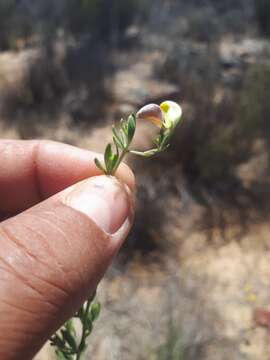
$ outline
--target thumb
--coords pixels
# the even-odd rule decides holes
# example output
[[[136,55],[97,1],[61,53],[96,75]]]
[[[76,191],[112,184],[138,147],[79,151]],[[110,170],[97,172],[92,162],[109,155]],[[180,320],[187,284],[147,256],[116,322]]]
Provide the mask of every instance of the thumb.
[[[126,186],[111,177],[101,176],[88,179],[71,187],[17,216],[5,221],[0,224],[0,246],[1,250],[0,259],[0,359],[10,360],[21,359],[31,359],[43,344],[50,336],[65,320],[73,315],[86,298],[94,292],[97,285],[125,238],[130,228],[132,220],[132,201],[130,193]]]

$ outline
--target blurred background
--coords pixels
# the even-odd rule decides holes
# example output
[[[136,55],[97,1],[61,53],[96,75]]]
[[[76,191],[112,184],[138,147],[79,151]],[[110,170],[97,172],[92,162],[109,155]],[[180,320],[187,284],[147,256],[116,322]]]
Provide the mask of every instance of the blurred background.
[[[103,306],[102,314],[93,334],[86,359],[105,360],[270,360],[269,324],[270,254],[269,216],[270,76],[270,0],[46,0],[0,0],[0,132],[2,138],[24,139],[43,138],[61,141],[88,149],[103,152],[105,144],[111,139],[111,124],[145,104],[170,99],[179,102],[184,109],[184,124],[178,128],[169,151],[150,160],[131,158],[127,160],[137,175],[137,215],[133,231],[98,291],[98,297]],[[148,149],[156,129],[139,122],[135,143],[136,149]],[[36,359],[54,360],[53,350],[46,346]]]

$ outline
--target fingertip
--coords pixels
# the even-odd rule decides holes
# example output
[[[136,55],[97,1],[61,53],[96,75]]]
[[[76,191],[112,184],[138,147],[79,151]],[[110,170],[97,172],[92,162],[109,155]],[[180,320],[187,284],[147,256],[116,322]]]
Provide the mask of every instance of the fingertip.
[[[90,178],[75,185],[71,188],[71,193],[68,188],[63,194],[63,203],[68,206],[84,214],[89,218],[104,232],[111,235],[115,234],[122,226],[126,221],[130,219],[133,212],[133,207],[132,194],[128,187],[114,177],[102,175]]]
[[[102,161],[104,156],[101,154],[63,143],[45,140],[6,140],[0,142],[1,161],[0,178],[0,194],[1,202],[0,207],[1,219],[8,214],[15,214],[24,210],[83,180],[103,174],[95,164],[95,157]],[[135,183],[135,178],[133,173],[126,164],[121,164],[115,176],[123,183],[127,184],[130,189],[134,191]]]
[[[44,179],[42,189],[43,187],[45,194],[52,195],[77,182],[94,176],[103,175],[101,171],[97,167],[94,160],[97,158],[101,161],[103,160],[103,154],[66,144],[50,141],[42,141],[41,144],[42,151],[40,151],[40,168],[42,168],[42,173],[47,176],[41,176],[41,180]],[[131,190],[134,190],[135,186],[135,177],[128,165],[122,163],[117,171],[116,176],[120,181],[128,185]]]
[[[122,162],[117,170],[115,174],[115,177],[121,182],[125,184],[129,187],[131,191],[134,191],[136,186],[136,181],[135,176],[133,172],[129,166],[124,162]],[[93,159],[93,154],[95,155],[94,157],[97,158],[102,164],[104,161],[104,155],[99,153],[95,153],[91,152],[92,156]],[[104,173],[94,164],[96,173],[92,175],[94,176],[99,175],[104,175]],[[87,150],[83,150],[81,151],[85,151]]]
[[[135,176],[133,172],[129,166],[125,163],[121,163],[118,170],[117,169],[116,176],[117,178],[127,184],[131,191],[134,191],[136,186],[136,181]]]

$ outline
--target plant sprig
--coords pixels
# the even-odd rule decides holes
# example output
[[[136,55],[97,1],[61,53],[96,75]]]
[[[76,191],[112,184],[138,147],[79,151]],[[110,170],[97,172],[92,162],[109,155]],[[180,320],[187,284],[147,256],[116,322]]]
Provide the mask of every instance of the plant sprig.
[[[109,143],[105,149],[104,158],[104,163],[102,164],[100,160],[96,158],[95,161],[96,166],[106,175],[114,175],[117,169],[126,155],[129,153],[145,157],[150,157],[166,150],[169,146],[169,141],[172,135],[176,125],[179,121],[182,115],[182,111],[179,105],[171,101],[165,101],[160,106],[153,104],[147,105],[140,110],[137,114],[132,113],[126,120],[122,119],[120,122],[119,126],[113,126],[112,130],[113,134],[113,144]],[[134,150],[130,150],[130,146],[135,134],[137,122],[137,119],[149,120],[155,123],[160,129],[158,136],[153,141],[155,147],[149,150],[143,152]]]
[[[94,301],[92,296],[92,298],[85,302],[74,316],[75,320],[76,318],[80,321],[81,329],[81,334],[79,337],[76,331],[74,324],[73,319],[68,320],[59,331],[51,337],[50,341],[51,345],[56,348],[55,352],[59,360],[80,360],[82,355],[86,349],[87,345],[86,341],[92,331],[94,322],[96,321],[99,316],[101,307],[99,303]]]
[[[106,147],[104,155],[104,165],[97,159],[95,159],[96,166],[104,173],[108,175],[113,175],[116,171],[125,156],[129,151],[129,147],[133,139],[135,133],[136,125],[136,118],[135,114],[131,114],[127,120],[121,120],[118,127],[114,126],[112,129],[113,133],[113,139],[114,147],[110,142]]]

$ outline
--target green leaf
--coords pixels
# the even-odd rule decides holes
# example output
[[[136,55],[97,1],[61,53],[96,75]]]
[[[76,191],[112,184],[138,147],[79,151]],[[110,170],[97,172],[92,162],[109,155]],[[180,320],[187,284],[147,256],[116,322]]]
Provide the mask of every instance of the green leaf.
[[[120,126],[121,124],[121,128],[124,133],[127,138],[128,136],[128,124],[126,120],[122,119],[121,118]]]
[[[125,149],[126,147],[127,149],[128,143],[128,138],[126,133],[123,129],[122,127],[119,131],[119,135],[122,143]]]
[[[127,131],[128,143],[130,144],[134,136],[136,127],[136,118],[135,114],[131,114],[128,119],[127,124]]]
[[[67,321],[64,326],[65,326],[66,330],[75,337],[76,336],[76,332],[72,319],[71,319]]]
[[[93,324],[92,319],[88,317],[86,320],[87,330],[87,335],[88,337],[91,332],[92,332],[93,328]]]
[[[109,166],[110,168],[111,161],[113,154],[112,149],[112,145],[110,144],[108,144],[105,151],[104,155],[104,159],[107,170],[108,170]]]
[[[113,141],[118,152],[119,152],[119,147],[122,151],[123,150],[123,146],[122,145],[119,141],[114,135],[113,137]]]
[[[56,334],[50,339],[51,343],[52,346],[56,346],[61,348],[61,347],[65,346],[65,341],[57,334]]]
[[[77,345],[76,342],[74,338],[69,331],[65,329],[61,329],[61,333],[63,337],[63,338],[69,345],[72,349],[74,351],[78,350],[77,349]]]
[[[101,309],[101,307],[100,303],[93,303],[91,307],[91,308],[90,312],[92,321],[98,320],[96,319],[99,317]]]
[[[159,149],[163,151],[166,150],[169,144],[168,143],[170,139],[170,135],[168,134],[164,134],[159,146]]]
[[[118,160],[119,156],[119,147],[115,137],[113,135],[113,141],[115,146],[116,152],[116,154],[115,154],[117,157]]]
[[[112,129],[114,135],[113,139],[116,145],[117,146],[121,149],[123,150],[124,148],[124,146],[122,142],[118,132],[116,128],[114,126]]]
[[[103,166],[102,166],[100,161],[96,158],[94,160],[97,167],[104,173],[106,173],[106,171]]]
[[[106,173],[110,175],[113,170],[115,165],[116,165],[119,155],[118,153],[116,154],[113,153],[112,146],[111,144],[108,144],[105,151],[104,158],[105,163],[106,167]]]
[[[110,173],[112,173],[117,162],[119,157],[118,154],[114,154],[112,160],[111,159],[111,164]]]
[[[56,354],[59,360],[72,360],[72,356],[69,355],[65,353],[65,352],[58,349],[58,350],[55,351]]]

